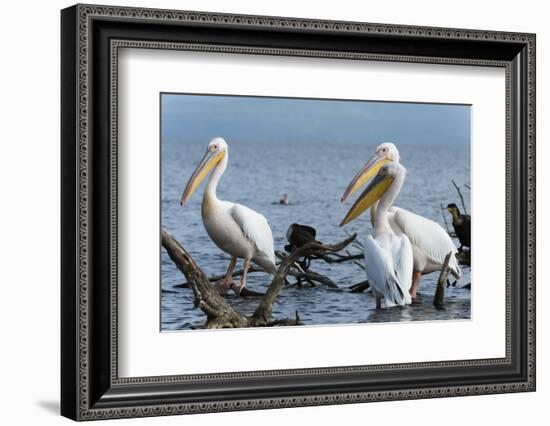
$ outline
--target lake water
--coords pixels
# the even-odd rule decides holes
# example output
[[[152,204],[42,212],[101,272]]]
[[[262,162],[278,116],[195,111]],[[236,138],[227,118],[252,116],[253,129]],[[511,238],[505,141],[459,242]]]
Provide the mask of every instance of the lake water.
[[[333,243],[343,240],[347,235],[338,225],[354,200],[342,205],[339,200],[344,190],[355,174],[373,154],[376,145],[365,143],[339,143],[316,142],[306,143],[281,142],[275,143],[229,141],[229,166],[218,187],[218,198],[243,204],[265,215],[271,225],[276,250],[284,251],[286,229],[292,223],[308,224],[316,228],[318,241]],[[446,306],[444,310],[436,310],[432,305],[438,273],[423,276],[419,292],[420,303],[411,306],[376,310],[372,293],[350,293],[347,287],[366,279],[365,273],[351,262],[329,265],[315,260],[310,268],[329,277],[340,286],[336,289],[322,286],[283,289],[274,308],[273,318],[294,317],[297,310],[302,322],[307,325],[369,322],[470,319],[470,291],[461,287],[470,282],[470,268],[463,266],[463,280],[455,287],[447,288],[445,296]],[[207,275],[225,273],[230,256],[219,250],[209,238],[201,222],[200,207],[205,181],[183,208],[178,204],[185,184],[205,152],[208,140],[182,143],[164,142],[162,148],[162,224],[190,253]],[[444,226],[440,203],[445,206],[452,201],[460,206],[460,201],[450,179],[460,184],[469,210],[469,190],[462,185],[470,185],[470,153],[468,144],[430,145],[403,145],[398,145],[402,163],[408,170],[406,181],[395,204],[436,221]],[[183,330],[204,325],[205,317],[200,309],[194,309],[192,289],[173,287],[187,281],[161,248],[161,312],[161,330]],[[238,298],[231,293],[225,300],[245,314],[253,313],[259,302],[258,298]],[[368,211],[345,228],[350,232],[358,232],[360,241],[371,232],[370,216]],[[249,274],[248,289],[264,292],[270,282],[269,276],[263,273]],[[275,204],[285,192],[289,195],[290,206]],[[451,216],[446,212],[449,225]],[[360,252],[352,247],[351,252]]]

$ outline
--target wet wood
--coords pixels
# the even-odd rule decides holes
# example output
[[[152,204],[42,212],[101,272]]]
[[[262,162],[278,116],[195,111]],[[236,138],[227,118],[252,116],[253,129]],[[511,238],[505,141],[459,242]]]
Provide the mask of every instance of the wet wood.
[[[195,307],[199,307],[207,316],[207,320],[205,324],[205,328],[239,328],[248,326],[248,321],[246,317],[229,306],[212,286],[204,273],[185,249],[176,239],[163,228],[161,231],[161,241],[169,256],[179,269],[186,276],[189,286],[193,289]]]
[[[297,310],[295,313],[295,318],[293,319],[286,318],[282,319],[274,320],[267,324],[267,326],[273,327],[284,326],[294,326],[303,325],[303,324],[300,320],[299,314]]]
[[[351,293],[359,293],[363,292],[369,288],[370,286],[368,280],[363,280],[365,281],[360,282],[349,287]]]
[[[470,250],[463,250],[458,253],[457,258],[459,264],[467,266],[471,266],[471,263]]]
[[[338,285],[334,281],[322,274],[309,270],[303,268],[300,264],[296,263],[288,273],[288,275],[297,279],[296,285],[301,286],[301,282],[306,281],[311,285],[315,287],[315,283],[326,285],[332,288],[338,288]],[[224,274],[209,276],[209,282],[213,283],[224,278]],[[261,268],[255,266],[251,266],[248,271],[248,274],[260,272],[265,273]],[[244,270],[242,268],[237,270],[232,273],[232,277],[238,277],[242,276]],[[250,291],[245,293],[241,292],[241,296],[246,297],[251,295],[256,296],[261,293]],[[189,287],[188,283],[175,285],[174,287],[183,288]],[[278,254],[279,259],[283,259],[287,256]]]
[[[263,296],[258,307],[252,316],[248,317],[237,311],[227,304],[223,298],[213,287],[204,273],[185,249],[164,227],[161,231],[161,242],[171,259],[188,280],[188,286],[192,288],[194,295],[194,304],[206,314],[207,318],[205,328],[237,328],[268,326],[300,325],[298,312],[295,319],[271,319],[273,306],[282,288],[285,284],[287,276],[295,266],[296,262],[300,257],[337,252],[342,250],[355,240],[356,234],[337,244],[331,245],[322,244],[315,241],[307,244],[295,250],[288,256],[283,259],[265,295],[249,291],[254,296]],[[298,273],[305,273],[305,271],[298,271]],[[308,276],[312,276],[310,271]]]
[[[342,250],[351,243],[358,235],[354,234],[338,244],[331,245],[321,244],[315,241],[308,243],[301,247],[295,250],[285,258],[281,262],[269,288],[265,296],[251,318],[251,322],[252,326],[260,326],[268,324],[271,320],[272,308],[281,290],[285,284],[285,279],[295,262],[300,258],[316,254],[319,255],[328,252],[337,252]]]
[[[435,294],[434,296],[433,305],[438,309],[443,309],[444,303],[444,297],[445,289],[449,272],[449,262],[452,255],[453,257],[453,252],[449,252],[446,257],[439,276]]]

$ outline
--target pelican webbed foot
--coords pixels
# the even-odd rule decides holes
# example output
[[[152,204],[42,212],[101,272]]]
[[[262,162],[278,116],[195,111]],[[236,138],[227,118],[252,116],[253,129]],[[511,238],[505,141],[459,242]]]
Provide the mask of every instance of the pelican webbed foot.
[[[236,257],[232,257],[229,264],[225,277],[220,280],[215,282],[213,286],[218,292],[222,296],[226,295],[231,288],[233,284],[233,280],[232,275],[237,261]]]
[[[213,286],[219,294],[223,296],[227,294],[230,289],[232,288],[233,282],[231,275],[228,280],[227,276],[220,280],[213,283]]]
[[[250,266],[250,259],[245,259],[243,265],[243,272],[241,280],[239,284],[240,285],[233,285],[232,288],[236,295],[240,295],[242,291],[246,286],[247,282],[247,278],[248,270]]]

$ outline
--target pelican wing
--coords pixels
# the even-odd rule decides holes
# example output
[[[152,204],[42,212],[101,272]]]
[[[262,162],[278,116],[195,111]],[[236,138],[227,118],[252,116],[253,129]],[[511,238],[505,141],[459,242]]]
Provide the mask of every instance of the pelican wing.
[[[400,275],[402,268],[406,266],[406,261],[400,266],[397,264],[391,249],[387,248],[387,244],[381,243],[369,235],[365,242],[365,264],[367,272],[367,277],[374,290],[383,295],[388,307],[410,303],[410,296],[407,290],[402,289],[404,287],[400,282],[396,272],[396,265]],[[409,276],[408,281],[410,286],[411,277]],[[413,254],[409,252],[411,259]],[[412,259],[410,261],[412,265]]]
[[[399,242],[394,253],[395,270],[397,279],[401,289],[405,295],[406,303],[411,303],[409,291],[412,284],[413,262],[413,253],[411,244],[408,237],[402,234],[397,236]]]
[[[448,234],[438,223],[404,209],[395,207],[390,210],[389,220],[392,227],[398,233],[405,234],[409,239],[411,244],[415,246],[425,254],[431,262],[438,264],[443,265],[446,255],[450,252],[457,253],[457,248]],[[454,255],[452,258],[450,264],[453,274],[459,278],[461,274],[459,265]]]
[[[275,264],[274,243],[271,229],[266,218],[259,213],[241,204],[235,204],[231,209],[231,215],[247,239],[254,243],[258,251],[258,258],[253,259],[260,262],[260,266],[266,268],[270,272],[274,272]],[[266,258],[267,262],[262,262],[262,258]]]

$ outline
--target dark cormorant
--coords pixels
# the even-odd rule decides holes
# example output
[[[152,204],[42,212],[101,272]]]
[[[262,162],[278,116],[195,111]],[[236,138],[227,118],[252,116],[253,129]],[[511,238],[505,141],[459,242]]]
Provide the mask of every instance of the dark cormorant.
[[[452,217],[452,224],[456,234],[459,240],[461,245],[458,251],[461,251],[464,246],[471,248],[471,215],[461,214],[456,204],[452,203],[447,206],[447,210],[451,213]]]
[[[289,226],[286,234],[287,240],[291,243],[285,246],[285,250],[290,253],[295,249],[299,248],[308,243],[316,241],[316,230],[311,226],[294,223]]]

